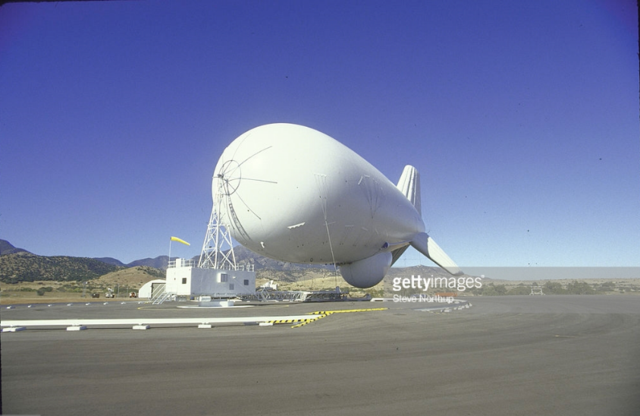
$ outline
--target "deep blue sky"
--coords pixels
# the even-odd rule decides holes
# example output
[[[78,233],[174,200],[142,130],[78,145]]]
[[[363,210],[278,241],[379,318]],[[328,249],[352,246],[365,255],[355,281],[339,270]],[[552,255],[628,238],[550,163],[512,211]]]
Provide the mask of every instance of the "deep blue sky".
[[[217,160],[227,144],[245,131],[262,124],[277,122],[300,123],[329,134],[364,157],[396,183],[406,163],[421,171],[423,212],[428,231],[445,251],[462,266],[640,266],[640,158],[637,11],[635,1],[340,1],[63,2],[51,4],[5,4],[0,10],[0,238],[38,254],[117,258],[124,262],[167,254],[172,234],[191,242],[191,247],[173,243],[173,255],[192,256],[200,252],[211,208],[210,180]],[[411,250],[396,265],[432,264]]]

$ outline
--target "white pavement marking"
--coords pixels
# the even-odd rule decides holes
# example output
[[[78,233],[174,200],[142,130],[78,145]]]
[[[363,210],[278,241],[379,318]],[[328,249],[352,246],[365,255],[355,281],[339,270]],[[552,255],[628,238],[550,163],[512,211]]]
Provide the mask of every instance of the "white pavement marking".
[[[96,326],[131,325],[194,324],[233,323],[257,323],[281,320],[287,320],[304,321],[316,319],[318,316],[310,315],[299,315],[295,316],[263,316],[245,317],[177,318],[165,318],[143,319],[139,318],[123,319],[77,319],[39,320],[6,320],[0,321],[0,326],[5,327],[41,327],[64,326],[68,327],[85,326],[85,327]]]

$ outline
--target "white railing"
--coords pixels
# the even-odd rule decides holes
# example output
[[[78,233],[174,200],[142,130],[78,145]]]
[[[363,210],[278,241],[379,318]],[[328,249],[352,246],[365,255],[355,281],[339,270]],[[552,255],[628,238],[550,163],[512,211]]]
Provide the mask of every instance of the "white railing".
[[[185,267],[196,267],[196,264],[194,260],[190,259],[181,259],[179,258],[175,260],[170,260],[168,263],[168,268]]]
[[[248,264],[244,265],[240,265],[236,266],[235,270],[238,271],[246,271],[253,272],[254,270],[254,265],[252,264]]]
[[[226,266],[217,268],[217,270],[241,271],[255,272],[254,271],[254,264],[238,265],[234,266],[236,267],[231,267],[231,266],[227,264]],[[207,269],[211,269],[214,267],[200,267],[198,268]],[[185,267],[196,267],[194,266],[182,266]],[[176,267],[174,266],[168,266],[171,267]]]
[[[168,261],[168,268],[185,267],[196,267],[196,261],[192,259],[183,259],[177,258],[179,259]],[[229,267],[229,266],[219,269],[222,270],[247,271],[252,272],[254,271],[254,265],[249,263],[245,265],[246,264],[237,265],[234,267]],[[209,268],[208,266],[204,268]]]

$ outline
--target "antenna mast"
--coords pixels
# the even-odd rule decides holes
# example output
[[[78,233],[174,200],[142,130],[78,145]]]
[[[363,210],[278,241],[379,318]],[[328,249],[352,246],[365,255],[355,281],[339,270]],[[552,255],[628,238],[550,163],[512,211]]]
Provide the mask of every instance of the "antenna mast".
[[[198,266],[200,268],[208,268],[226,270],[237,270],[237,268],[232,239],[230,233],[224,225],[220,223],[218,214],[221,198],[215,198],[215,199],[206,233]],[[225,243],[230,249],[225,253],[223,250]],[[216,208],[216,201],[218,206]]]

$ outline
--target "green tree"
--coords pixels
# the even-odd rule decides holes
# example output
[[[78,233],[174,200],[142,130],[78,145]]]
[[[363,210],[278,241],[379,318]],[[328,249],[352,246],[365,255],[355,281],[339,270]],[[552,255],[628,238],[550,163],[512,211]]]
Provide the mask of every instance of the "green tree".
[[[573,281],[567,285],[567,293],[572,294],[593,294],[596,292],[595,291],[588,283],[584,282]]]
[[[528,295],[531,293],[531,289],[528,287],[521,286],[517,286],[507,292],[507,295]]]
[[[566,294],[567,292],[562,286],[560,283],[556,282],[547,281],[543,287],[544,293],[549,294]]]

